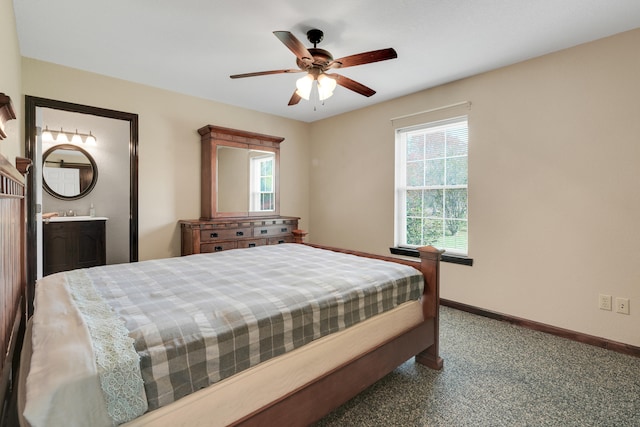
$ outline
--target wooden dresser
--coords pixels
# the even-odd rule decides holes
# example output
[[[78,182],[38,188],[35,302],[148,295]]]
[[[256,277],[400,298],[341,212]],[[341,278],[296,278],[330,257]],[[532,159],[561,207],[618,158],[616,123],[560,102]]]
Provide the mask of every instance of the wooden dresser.
[[[285,138],[210,125],[197,129],[201,137],[201,214],[199,219],[179,221],[181,228],[181,255],[216,252],[231,249],[294,242],[293,230],[298,230],[298,217],[281,216],[279,208],[279,170],[280,144]],[[251,165],[254,160],[261,160],[266,166],[255,169]]]
[[[201,220],[181,220],[181,256],[187,255],[214,252],[238,248],[245,248],[257,246],[293,242],[293,236],[292,231],[298,228],[298,217],[273,216],[254,218],[249,217]]]

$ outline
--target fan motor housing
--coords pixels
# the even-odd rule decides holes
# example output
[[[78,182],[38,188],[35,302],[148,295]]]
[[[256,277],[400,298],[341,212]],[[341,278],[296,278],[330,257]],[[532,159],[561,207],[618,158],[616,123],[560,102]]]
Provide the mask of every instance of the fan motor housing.
[[[312,54],[313,58],[313,64],[310,65],[306,64],[299,59],[296,61],[299,68],[303,70],[307,70],[314,66],[320,67],[324,72],[330,62],[333,61],[333,57],[330,52],[326,50],[318,48],[309,48],[308,51]]]

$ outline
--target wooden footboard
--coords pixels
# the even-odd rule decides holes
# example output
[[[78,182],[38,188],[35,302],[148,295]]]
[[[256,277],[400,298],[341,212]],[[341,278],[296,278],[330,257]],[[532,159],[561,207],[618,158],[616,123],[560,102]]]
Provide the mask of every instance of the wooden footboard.
[[[425,280],[425,287],[422,299],[424,320],[421,324],[381,344],[377,347],[317,379],[288,395],[236,422],[234,426],[292,426],[307,425],[316,421],[346,402],[414,356],[416,361],[433,369],[442,369],[443,362],[439,355],[439,265],[442,251],[430,246],[419,248],[420,262],[318,245],[308,244],[315,247],[408,265],[421,271]],[[295,242],[303,243],[305,232],[294,229]]]
[[[0,246],[2,250],[0,265],[0,351],[1,358],[0,363],[1,376],[0,381],[0,425],[9,425],[14,421],[8,416],[11,405],[12,393],[17,372],[19,351],[21,345],[25,316],[26,265],[25,226],[25,179],[4,157],[0,155]]]

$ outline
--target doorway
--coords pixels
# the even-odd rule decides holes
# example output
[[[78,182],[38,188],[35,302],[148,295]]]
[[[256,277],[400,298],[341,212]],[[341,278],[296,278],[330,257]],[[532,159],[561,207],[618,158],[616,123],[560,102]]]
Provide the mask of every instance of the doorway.
[[[128,149],[129,167],[128,200],[128,215],[122,212],[125,222],[128,218],[128,234],[125,227],[125,240],[128,240],[128,262],[138,262],[138,114],[129,113],[37,97],[25,96],[25,156],[33,161],[32,171],[27,176],[28,188],[27,213],[27,283],[29,307],[29,313],[32,313],[32,301],[35,282],[39,275],[38,268],[38,260],[42,258],[42,252],[38,240],[41,235],[41,226],[42,200],[37,194],[43,186],[42,177],[42,166],[40,132],[39,127],[42,123],[43,110],[62,115],[75,112],[80,115],[88,115],[87,120],[94,122],[107,119],[116,120],[119,127],[125,126],[128,130],[129,144]],[[75,131],[75,128],[66,130]]]

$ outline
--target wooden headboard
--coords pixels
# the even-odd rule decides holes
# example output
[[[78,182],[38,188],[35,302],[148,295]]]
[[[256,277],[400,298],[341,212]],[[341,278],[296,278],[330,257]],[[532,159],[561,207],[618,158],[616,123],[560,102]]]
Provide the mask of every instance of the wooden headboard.
[[[4,157],[0,155],[0,302],[0,376],[0,424],[4,425],[7,420],[7,412],[17,372],[18,362],[26,318],[25,302],[27,298],[26,291],[26,191],[24,176]],[[18,158],[17,162],[25,174],[31,162]]]

